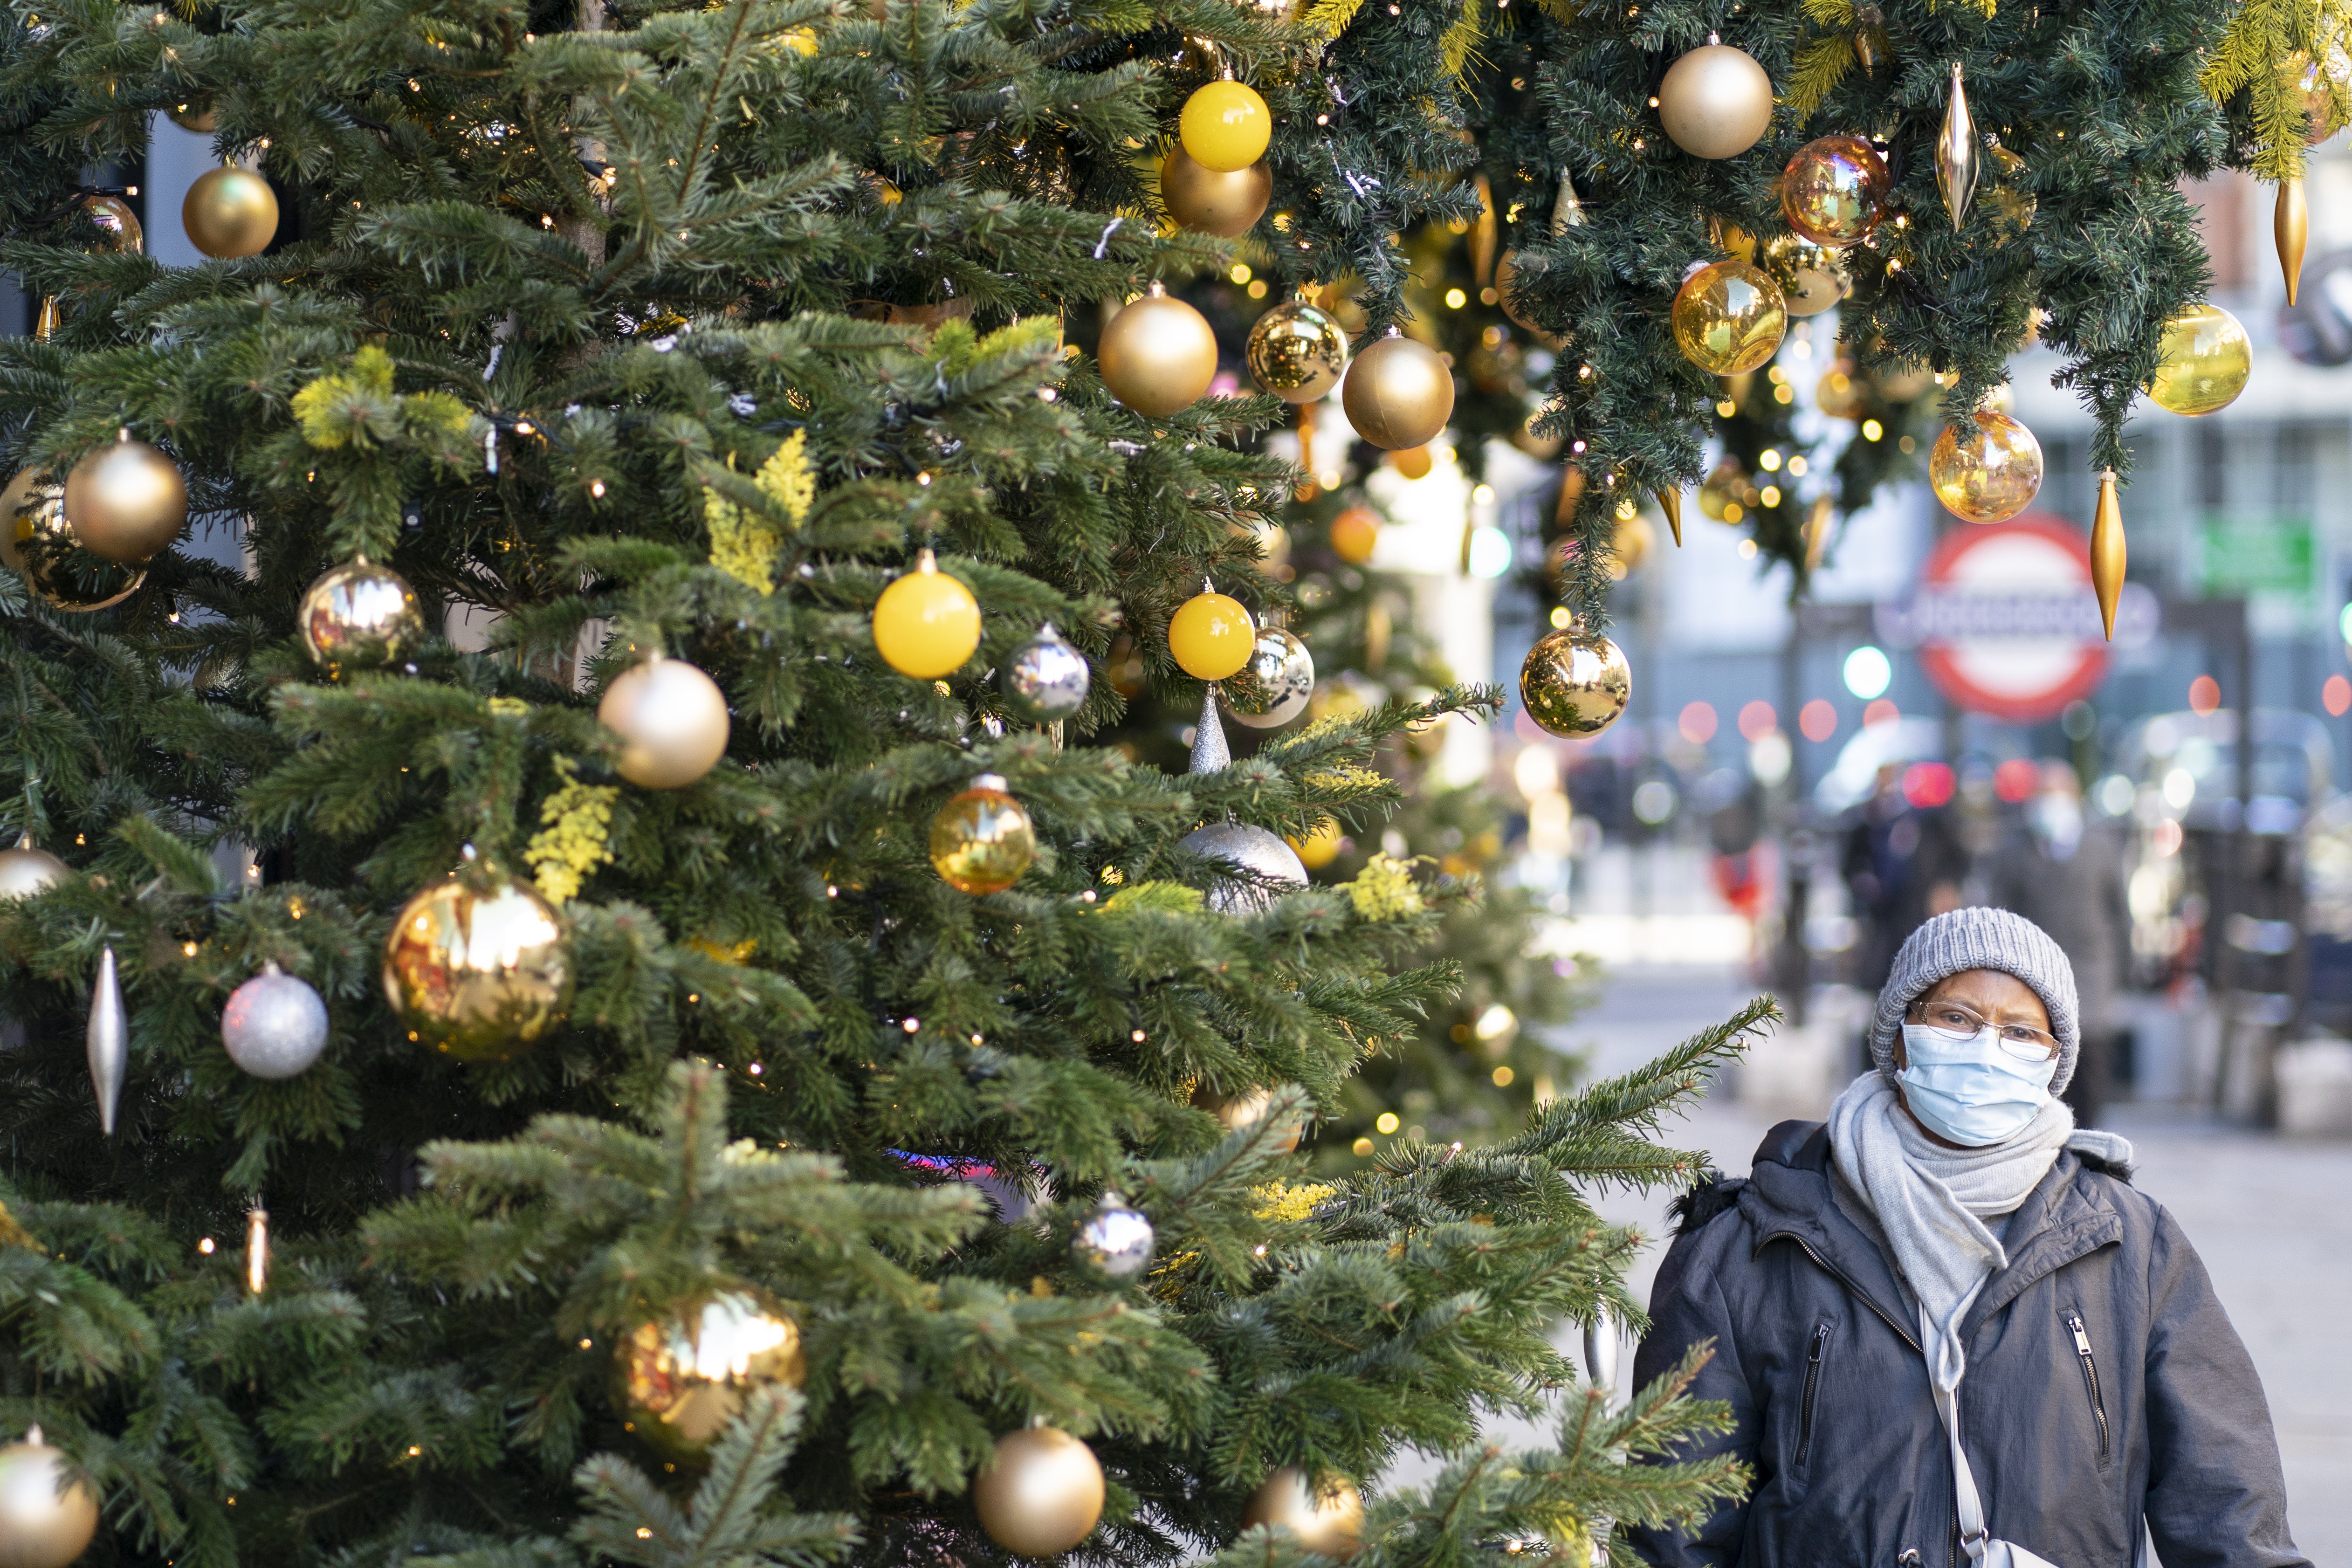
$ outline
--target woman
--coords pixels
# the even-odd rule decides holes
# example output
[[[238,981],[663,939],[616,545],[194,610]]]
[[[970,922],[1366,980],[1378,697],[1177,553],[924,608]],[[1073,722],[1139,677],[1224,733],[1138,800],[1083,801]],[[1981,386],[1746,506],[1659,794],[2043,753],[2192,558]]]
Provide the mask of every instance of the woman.
[[[2009,911],[1969,907],[1929,920],[1903,945],[1879,998],[1870,1042],[1876,1065],[1840,1095],[1828,1123],[1783,1122],[1759,1149],[1750,1178],[1704,1184],[1682,1203],[1678,1235],[1657,1279],[1636,1381],[1660,1376],[1695,1346],[1713,1347],[1692,1393],[1730,1405],[1733,1430],[1677,1458],[1731,1452],[1753,1468],[1753,1492],[1691,1532],[1632,1531],[1634,1551],[1661,1568],[2128,1568],[2151,1533],[2166,1568],[2310,1568],[2287,1534],[2282,1468],[2260,1382],[2192,1247],[2168,1212],[2129,1186],[2130,1145],[2117,1135],[2078,1129],[2060,1100],[2078,1051],[2076,985],[2066,956],[2038,926]]]

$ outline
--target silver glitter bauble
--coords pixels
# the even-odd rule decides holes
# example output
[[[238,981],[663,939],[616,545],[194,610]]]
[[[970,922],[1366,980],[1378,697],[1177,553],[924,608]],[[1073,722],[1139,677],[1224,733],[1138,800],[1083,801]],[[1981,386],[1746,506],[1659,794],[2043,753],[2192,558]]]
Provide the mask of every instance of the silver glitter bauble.
[[[1305,867],[1295,851],[1278,835],[1254,826],[1226,822],[1202,826],[1180,840],[1180,847],[1205,858],[1223,861],[1260,880],[1221,879],[1207,892],[1208,908],[1220,914],[1251,913],[1266,907],[1284,891],[1307,887],[1308,879]]]
[[[1091,676],[1087,659],[1047,622],[1034,637],[1017,647],[1000,668],[1000,681],[1005,705],[1014,717],[1032,723],[1048,723],[1065,720],[1078,712],[1089,693]]]
[[[263,1079],[285,1079],[300,1074],[316,1061],[326,1045],[330,1021],[322,1000],[310,984],[269,963],[262,973],[243,984],[231,994],[222,1018],[221,1036],[229,1058],[246,1073]]]
[[[1098,1207],[1079,1228],[1072,1245],[1075,1257],[1109,1279],[1123,1280],[1134,1278],[1149,1266],[1153,1254],[1154,1230],[1148,1217],[1127,1205],[1116,1191],[1106,1193]]]
[[[35,847],[29,833],[23,835],[15,847],[0,852],[0,900],[26,898],[43,891],[67,875],[70,868],[59,858]]]
[[[1249,660],[1241,670],[1220,684],[1226,710],[1236,721],[1252,728],[1269,729],[1287,723],[1304,710],[1314,691],[1316,677],[1312,655],[1299,638],[1282,627],[1260,626]]]

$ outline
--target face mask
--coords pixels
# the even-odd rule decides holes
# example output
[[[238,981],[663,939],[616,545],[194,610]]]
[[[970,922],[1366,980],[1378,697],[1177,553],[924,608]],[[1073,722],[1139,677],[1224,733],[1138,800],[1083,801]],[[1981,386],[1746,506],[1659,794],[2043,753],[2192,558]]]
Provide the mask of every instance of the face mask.
[[[2026,1062],[2003,1048],[1990,1026],[1974,1037],[1958,1037],[1945,1031],[1906,1023],[1902,1027],[1907,1065],[1896,1074],[1910,1110],[1927,1128],[1953,1142],[1973,1148],[2000,1143],[2023,1130],[2052,1099],[2047,1088],[2056,1073],[2057,1058]]]

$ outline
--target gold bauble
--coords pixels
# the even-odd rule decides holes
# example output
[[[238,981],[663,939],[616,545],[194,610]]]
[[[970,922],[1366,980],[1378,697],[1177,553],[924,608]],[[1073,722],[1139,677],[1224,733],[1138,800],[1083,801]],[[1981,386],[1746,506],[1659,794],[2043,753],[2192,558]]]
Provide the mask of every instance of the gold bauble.
[[[949,799],[935,816],[929,831],[929,852],[933,868],[949,885],[968,895],[983,896],[1003,890],[1017,882],[1035,859],[1036,843],[1033,823],[1024,805],[1007,792],[1007,782],[998,774],[983,773],[973,777],[970,787]]]
[[[1620,647],[1606,637],[1583,634],[1571,627],[1550,632],[1533,645],[1523,664],[1520,680],[1522,700],[1529,717],[1550,734],[1570,739],[1588,739],[1602,732],[1625,710],[1631,693],[1630,668]]]
[[[28,831],[21,835],[16,846],[0,853],[0,901],[12,900],[37,895],[68,876],[71,868],[59,858],[36,847]]]
[[[1975,415],[1965,440],[1958,426],[1947,426],[1935,443],[1929,460],[1930,484],[1947,509],[1966,521],[1987,524],[2003,521],[2023,510],[2037,495],[2043,475],[2043,458],[2037,439],[2022,423],[2005,414],[1985,410]]]
[[[1861,417],[1863,389],[1859,382],[1860,371],[1853,362],[1841,355],[1821,377],[1815,387],[1815,403],[1822,413],[1831,417],[1850,420]]]
[[[122,198],[108,195],[94,195],[82,198],[79,208],[105,236],[102,247],[111,252],[137,254],[143,250],[143,228],[131,206]]]
[[[63,487],[50,481],[45,471],[28,468],[20,471],[0,493],[0,563],[18,572],[30,588],[52,606],[71,613],[89,613],[119,604],[143,583],[145,574],[84,555],[72,561],[78,542],[64,513]]]
[[[1793,318],[1808,318],[1824,312],[1845,299],[1852,282],[1837,253],[1791,235],[1780,235],[1764,246],[1765,265],[1782,288],[1787,314]]]
[[[156,447],[126,436],[87,455],[70,472],[64,486],[64,512],[78,543],[102,559],[126,564],[146,561],[171,543],[185,526],[188,500],[186,484],[177,466]]]
[[[1427,478],[1433,470],[1434,458],[1425,444],[1393,450],[1387,455],[1386,463],[1407,480],[1417,480]]]
[[[971,1494],[975,1511],[990,1537],[1015,1556],[1042,1558],[1060,1555],[1084,1542],[1098,1522],[1107,1494],[1100,1464],[1086,1443],[1054,1426],[1038,1425],[1007,1433],[998,1440],[993,1456],[974,1477]]]
[[[1857,136],[1835,134],[1819,137],[1798,150],[1787,164],[1780,183],[1780,200],[1784,217],[1796,234],[1820,247],[1834,248],[1853,244],[1867,236],[1877,224],[1890,188],[1889,172],[1883,159],[1871,143]]]
[[[726,698],[712,678],[691,663],[656,652],[613,680],[598,705],[598,721],[622,737],[625,743],[614,766],[623,777],[642,788],[665,790],[683,787],[706,776],[725,753],[731,729]]]
[[[207,95],[198,95],[166,110],[167,116],[174,124],[190,132],[205,135],[214,134],[217,129],[217,115],[214,100]]]
[[[382,971],[385,994],[411,1039],[468,1063],[505,1061],[522,1055],[560,1026],[571,997],[573,972],[554,910],[530,886],[492,872],[477,879],[451,879],[417,893],[401,911],[386,938]]]
[[[1377,545],[1382,526],[1381,515],[1368,505],[1357,504],[1346,508],[1334,518],[1328,529],[1328,541],[1333,552],[1348,563],[1361,565],[1370,561]]]
[[[1258,387],[1292,404],[1310,403],[1323,398],[1346,373],[1349,355],[1347,331],[1334,316],[1306,301],[1293,300],[1276,305],[1253,325],[1246,346],[1246,363]]]
[[[1713,43],[1683,54],[1665,73],[1657,92],[1661,126],[1678,147],[1696,157],[1717,160],[1734,157],[1752,147],[1769,127],[1773,100],[1772,85],[1763,68],[1742,49]]]
[[[1523,268],[1517,250],[1505,250],[1497,261],[1493,283],[1502,310],[1510,321],[1531,332],[1541,332],[1542,329],[1528,313],[1525,304],[1517,290]]]
[[[1166,294],[1163,285],[1153,283],[1149,293],[1121,310],[1102,331],[1097,350],[1099,371],[1108,389],[1124,405],[1148,417],[1166,417],[1190,405],[1205,395],[1215,376],[1219,353],[1213,331],[1197,309]]]
[[[191,242],[204,255],[219,260],[261,255],[274,239],[279,221],[278,202],[268,181],[259,174],[233,165],[207,171],[192,184],[183,202],[183,225]]]
[[[1710,374],[1730,375],[1756,370],[1774,356],[1786,332],[1787,312],[1783,292],[1769,274],[1750,261],[1733,257],[1698,268],[1682,285],[1672,304],[1672,330],[1678,347],[1687,359]]]
[[[99,1521],[98,1500],[89,1483],[77,1475],[68,1483],[68,1468],[63,1452],[46,1444],[39,1427],[34,1426],[22,1442],[0,1447],[0,1568],[64,1568],[81,1555],[93,1539]]]
[[[1339,1560],[1349,1559],[1361,1550],[1362,1503],[1356,1488],[1343,1480],[1337,1480],[1332,1489],[1318,1494],[1303,1471],[1286,1466],[1270,1475],[1252,1495],[1243,1515],[1243,1527],[1267,1526],[1295,1533],[1306,1552]]]
[[[1266,102],[1254,89],[1239,81],[1223,80],[1206,84],[1189,96],[1180,113],[1179,132],[1182,150],[1207,170],[1222,173],[1239,171],[1257,162],[1265,152],[1271,138],[1271,113]]]
[[[1262,160],[1236,171],[1220,172],[1204,168],[1179,146],[1171,149],[1161,165],[1159,188],[1170,217],[1187,229],[1227,239],[1239,238],[1254,227],[1270,202],[1272,184],[1271,172]]]
[[[621,1340],[613,1369],[613,1398],[633,1434],[674,1460],[697,1461],[742,1410],[751,1394],[763,1387],[801,1388],[807,1373],[800,1328],[793,1317],[762,1289],[734,1283],[641,1322]]]
[[[914,570],[893,580],[877,599],[871,627],[877,654],[895,670],[918,679],[938,679],[963,667],[979,646],[982,635],[982,615],[976,601],[962,582],[939,570],[933,550],[919,550]]]
[[[387,665],[404,657],[425,637],[425,622],[414,590],[400,574],[362,557],[323,572],[307,589],[298,609],[298,626],[310,658],[337,679],[347,668]]]
[[[1453,412],[1455,392],[1451,370],[1435,351],[1391,330],[1391,334],[1360,352],[1348,369],[1341,396],[1346,417],[1361,439],[1390,452],[1425,445],[1444,429]]]
[[[2147,389],[2153,402],[2176,414],[2193,417],[2211,413],[2231,403],[2245,387],[2251,373],[2251,348],[2247,333],[2236,318],[2219,307],[2207,303],[2190,307],[2167,322],[2160,341],[2160,365]]]
[[[1727,455],[1720,459],[1700,486],[1697,499],[1701,513],[1713,521],[1736,522],[1737,517],[1727,510],[1740,501],[1749,485],[1748,477],[1737,458]]]

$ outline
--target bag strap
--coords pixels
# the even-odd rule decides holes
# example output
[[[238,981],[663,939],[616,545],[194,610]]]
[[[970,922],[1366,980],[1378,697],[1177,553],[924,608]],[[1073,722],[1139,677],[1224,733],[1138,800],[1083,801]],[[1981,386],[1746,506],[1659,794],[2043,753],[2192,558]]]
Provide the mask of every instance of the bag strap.
[[[1990,1545],[1980,1497],[1961,1443],[1958,1402],[1958,1384],[1947,1391],[1930,1364],[1930,1382],[1938,1414],[1947,1431],[1954,1479],[1956,1510],[1960,1543],[1972,1565],[1983,1565]],[[1919,1311],[1924,1343],[1937,1342],[1933,1325],[1923,1304]]]

